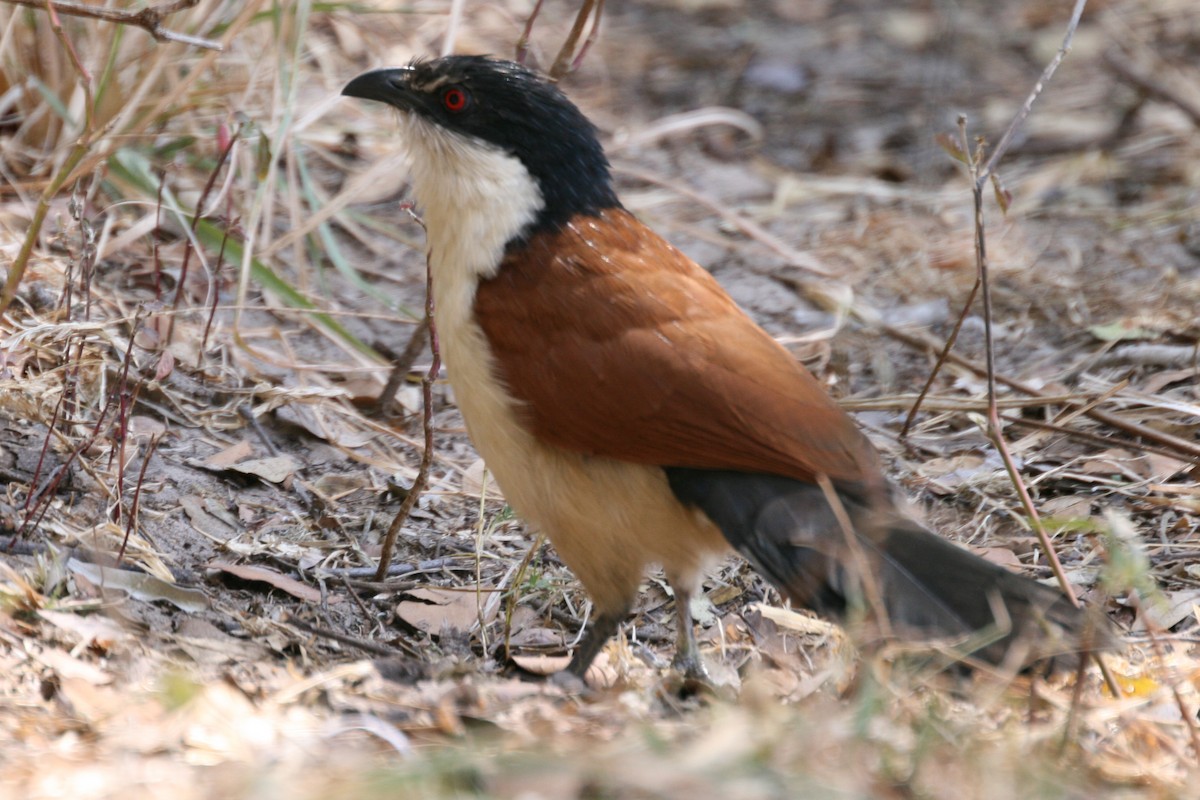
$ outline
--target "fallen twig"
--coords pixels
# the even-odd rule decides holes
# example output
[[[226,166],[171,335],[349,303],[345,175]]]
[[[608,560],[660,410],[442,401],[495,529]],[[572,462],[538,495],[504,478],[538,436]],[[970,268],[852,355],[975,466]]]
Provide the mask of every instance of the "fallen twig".
[[[118,24],[126,24],[141,28],[151,35],[157,42],[173,41],[218,51],[224,50],[218,41],[166,29],[161,25],[164,19],[172,14],[196,6],[200,0],[173,0],[160,6],[152,6],[136,11],[130,11],[67,1],[54,0],[53,9],[60,13],[72,16],[91,18]],[[0,0],[7,3],[41,9],[47,6],[46,0]]]
[[[1200,444],[1152,427],[1128,420],[1099,408],[1091,408],[1084,412],[1085,416],[1128,434],[1156,443],[1160,447],[1186,459],[1200,459]],[[910,346],[920,349],[938,351],[944,347],[944,343],[938,341],[928,334],[906,331],[885,324],[880,328],[890,336]],[[1021,381],[997,373],[995,381],[1032,397],[1046,397],[1044,393]],[[946,360],[970,370],[978,376],[986,375],[986,369],[962,357],[951,353]],[[1070,405],[1085,404],[1083,400],[1066,401]]]
[[[1146,96],[1175,106],[1189,116],[1195,125],[1200,126],[1200,106],[1160,80],[1148,71],[1141,68],[1117,49],[1110,49],[1104,55],[1105,66],[1122,79],[1136,88]]]
[[[983,219],[983,191],[989,180],[993,180],[995,167],[1010,147],[1014,137],[1030,114],[1034,104],[1068,52],[1087,0],[1076,0],[1062,43],[987,159],[982,165],[982,142],[973,153],[966,139],[966,118],[961,116],[959,121],[962,151],[954,155],[967,166],[970,173],[975,204],[975,239],[978,275],[960,317],[921,394],[927,392],[957,337],[962,322],[974,301],[977,292],[982,286],[985,309],[984,318],[988,368],[986,375],[989,386],[989,396],[994,398],[994,355],[991,338],[990,293],[987,276],[987,261]],[[920,405],[919,399],[905,422],[904,433],[908,429]],[[1002,194],[997,181],[997,194]]]
[[[428,373],[422,378],[423,420],[423,450],[417,475],[399,510],[389,527],[382,544],[379,565],[374,577],[375,581],[381,581],[386,577],[398,533],[411,512],[427,483],[433,457],[434,444],[433,437],[433,407],[432,387],[441,368],[439,344],[434,317],[434,304],[432,268],[427,262],[427,276],[425,311],[425,323],[428,327],[432,360]],[[418,223],[424,225],[409,205],[404,208]]]

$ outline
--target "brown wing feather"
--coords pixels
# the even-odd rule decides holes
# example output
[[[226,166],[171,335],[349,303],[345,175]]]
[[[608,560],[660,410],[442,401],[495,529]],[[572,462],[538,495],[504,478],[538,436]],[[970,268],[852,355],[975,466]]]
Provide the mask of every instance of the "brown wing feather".
[[[509,391],[525,404],[529,424],[539,438],[574,451],[655,465],[764,472],[809,481],[819,472],[840,483],[875,483],[879,475],[875,451],[850,419],[792,356],[744,314],[710,275],[623,210],[609,210],[597,219],[577,220],[559,232],[534,236],[526,247],[507,258],[495,278],[480,283],[474,307]]]

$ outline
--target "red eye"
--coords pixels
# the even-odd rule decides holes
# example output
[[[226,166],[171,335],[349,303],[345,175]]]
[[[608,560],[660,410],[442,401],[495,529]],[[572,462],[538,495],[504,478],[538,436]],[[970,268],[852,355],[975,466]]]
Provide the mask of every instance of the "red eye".
[[[448,111],[455,112],[460,112],[466,109],[469,103],[469,98],[467,94],[464,90],[457,88],[449,88],[442,93],[442,101],[443,105]]]

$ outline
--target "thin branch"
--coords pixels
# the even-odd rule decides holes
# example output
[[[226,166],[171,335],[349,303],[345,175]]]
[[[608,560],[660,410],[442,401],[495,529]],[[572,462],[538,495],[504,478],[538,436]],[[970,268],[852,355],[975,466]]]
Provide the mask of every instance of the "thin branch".
[[[1083,415],[1105,425],[1156,444],[1188,459],[1200,459],[1200,444],[1164,431],[1157,430],[1147,425],[1126,419],[1120,415],[1097,408],[1088,408]],[[927,334],[917,334],[884,324],[880,327],[886,334],[912,347],[929,350],[938,350],[945,345]],[[1047,398],[1045,393],[1017,379],[998,374],[996,382],[1032,397]],[[947,361],[965,368],[980,376],[987,374],[984,368],[962,357],[952,353],[947,356]],[[1064,405],[1081,406],[1085,401],[1067,399]]]
[[[1030,114],[1034,104],[1068,52],[1087,1],[1077,0],[1059,49],[1044,70],[985,163],[980,166],[979,147],[974,154],[966,140],[965,117],[959,117],[959,125],[962,142],[961,160],[968,166],[976,201],[976,241],[977,263],[980,273],[966,303],[961,316],[926,382],[925,388],[909,413],[902,430],[902,436],[907,433],[920,408],[921,400],[932,384],[954,343],[963,319],[967,315],[981,282],[986,306],[990,304],[989,289],[986,279],[986,254],[979,225],[982,221],[982,192],[999,161],[1010,147],[1015,136]],[[990,317],[985,311],[985,337],[989,340],[987,349],[989,365],[994,356],[990,344],[991,330]],[[989,394],[994,395],[993,370],[988,368]]]
[[[584,0],[566,40],[560,49],[548,74],[552,80],[557,80],[573,69],[577,67],[596,36],[604,5],[604,0]],[[593,18],[591,32],[583,46],[575,57],[576,47],[589,18]]]
[[[950,354],[980,287],[981,283],[978,276],[950,333],[916,399],[909,409],[899,434],[900,439],[906,438],[936,378]]]
[[[876,575],[876,571],[868,560],[846,508],[828,476],[820,473],[816,475],[816,481],[824,496],[842,532],[849,556],[849,561],[854,565],[857,588],[864,595],[861,599],[866,601],[867,607],[864,611],[869,611],[879,628],[880,633],[885,639],[892,638],[892,629]],[[869,523],[871,536],[878,534],[879,521],[873,518]]]
[[[424,346],[429,330],[429,317],[424,317],[413,331],[406,346],[399,356],[394,359],[392,369],[384,387],[379,394],[375,402],[377,413],[385,417],[393,415],[396,411],[396,395]]]
[[[1195,711],[1190,711],[1179,690],[1179,681],[1173,676],[1167,681],[1181,717],[1184,721],[1189,732],[1195,758],[1200,759],[1200,729],[1197,725]],[[1166,654],[1159,638],[1163,631],[1154,619],[1147,613],[1137,592],[1130,592],[1129,597],[1145,624],[1147,634],[1153,650],[1160,664],[1165,666],[1167,662]]]
[[[425,308],[425,322],[428,326],[432,361],[428,372],[422,380],[424,446],[417,476],[388,530],[381,548],[379,565],[373,580],[382,581],[387,575],[395,543],[399,532],[415,505],[427,482],[432,463],[434,447],[433,434],[433,408],[432,387],[441,368],[439,343],[434,318],[435,301],[433,291],[432,266],[427,263],[427,288]],[[421,221],[408,206],[407,211],[423,226]]]
[[[141,28],[151,35],[156,41],[164,42],[171,41],[218,51],[224,50],[218,41],[165,29],[162,24],[165,17],[198,4],[199,0],[174,0],[158,6],[153,6],[137,11],[128,11],[72,2],[53,2],[53,9],[61,14],[96,19],[117,24],[126,24]],[[41,9],[46,7],[46,0],[0,0],[7,3]]]
[[[1087,0],[1076,0],[1064,37],[1059,49],[1044,70],[1014,118],[995,147],[975,179],[977,186],[981,191],[999,161],[1005,154],[1011,145],[1013,139],[1031,112],[1032,107],[1063,60],[1070,50],[1072,42],[1083,12],[1086,6]]]
[[[528,54],[529,45],[533,26],[537,18],[540,14],[544,0],[536,0],[535,5],[527,20],[515,49],[515,56],[514,60],[518,63],[525,64]]]
[[[1136,88],[1147,97],[1176,106],[1188,116],[1196,126],[1200,126],[1200,106],[1171,87],[1165,84],[1148,71],[1135,63],[1117,50],[1113,49],[1104,54],[1105,65],[1119,77]]]

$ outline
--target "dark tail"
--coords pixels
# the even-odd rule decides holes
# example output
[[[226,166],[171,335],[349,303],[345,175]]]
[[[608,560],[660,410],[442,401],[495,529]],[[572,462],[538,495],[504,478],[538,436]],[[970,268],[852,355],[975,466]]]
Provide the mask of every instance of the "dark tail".
[[[720,528],[729,542],[792,603],[841,618],[857,607],[886,616],[886,625],[894,635],[906,639],[952,639],[964,655],[988,663],[1022,667],[1048,659],[1053,666],[1069,666],[1081,650],[1107,645],[1107,631],[1091,632],[1087,616],[1056,590],[987,561],[933,533],[897,511],[871,515],[848,491],[838,492],[856,534],[851,543],[820,487],[786,478],[740,472],[669,468],[666,473],[678,499],[703,511]]]

